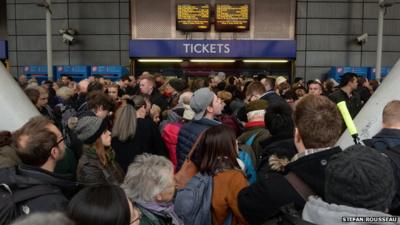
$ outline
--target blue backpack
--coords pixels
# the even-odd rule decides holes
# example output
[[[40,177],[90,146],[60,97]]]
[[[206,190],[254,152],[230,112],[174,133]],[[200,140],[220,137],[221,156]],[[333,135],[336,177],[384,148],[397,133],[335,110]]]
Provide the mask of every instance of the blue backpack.
[[[248,138],[248,140],[243,144],[239,146],[239,152],[238,156],[240,160],[242,160],[245,165],[245,173],[249,184],[252,184],[256,182],[256,172],[254,167],[255,163],[253,159],[255,159],[255,155],[253,149],[252,150],[252,145],[256,137],[260,132],[256,132]]]
[[[213,180],[212,176],[202,174],[199,172],[193,177],[192,177],[184,188],[177,191],[176,197],[174,202],[176,214],[183,220],[184,224],[197,225],[212,225],[212,220],[211,207],[213,187]]]

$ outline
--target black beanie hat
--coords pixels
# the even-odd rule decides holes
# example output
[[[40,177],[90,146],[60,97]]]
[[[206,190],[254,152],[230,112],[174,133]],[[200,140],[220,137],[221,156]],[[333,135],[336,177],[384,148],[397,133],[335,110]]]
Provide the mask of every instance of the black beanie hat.
[[[176,78],[169,80],[168,84],[178,92],[182,92],[186,87],[186,84],[182,79]]]
[[[342,152],[332,156],[326,169],[325,198],[327,202],[342,205],[379,211],[383,211],[389,207],[394,196],[395,192],[395,180],[391,163],[386,156],[374,149],[360,145],[354,145],[349,147]]]

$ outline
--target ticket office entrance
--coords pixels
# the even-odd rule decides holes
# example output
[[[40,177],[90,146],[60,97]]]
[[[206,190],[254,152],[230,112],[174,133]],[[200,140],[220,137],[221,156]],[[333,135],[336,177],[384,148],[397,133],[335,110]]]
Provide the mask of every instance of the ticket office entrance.
[[[150,62],[139,59],[132,59],[133,69],[136,75],[140,75],[145,71],[152,73],[159,73],[166,76],[189,77],[207,77],[219,72],[225,72],[227,76],[251,76],[258,75],[283,76],[291,78],[294,73],[293,68],[294,61],[292,60],[281,59],[270,62],[264,58],[265,62],[262,61],[258,62],[252,62],[248,63],[241,59],[212,59],[216,62],[191,62],[191,59],[186,58],[179,62],[168,62],[156,61]]]
[[[138,75],[145,71],[156,73],[161,73],[168,76],[206,77],[214,73],[220,72],[224,72],[228,75],[242,75],[249,76],[262,74],[276,76],[282,75],[291,78],[294,73],[294,64],[296,56],[296,40],[149,40],[135,39],[130,41],[129,46],[129,55],[132,60],[132,70]]]

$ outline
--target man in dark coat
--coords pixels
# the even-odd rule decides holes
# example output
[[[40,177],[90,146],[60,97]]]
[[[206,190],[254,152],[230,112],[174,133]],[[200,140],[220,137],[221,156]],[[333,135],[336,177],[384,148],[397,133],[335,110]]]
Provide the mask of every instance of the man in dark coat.
[[[388,156],[392,163],[393,168],[395,173],[396,184],[398,188],[400,185],[400,117],[399,119],[400,111],[400,100],[393,100],[386,105],[383,110],[382,119],[382,129],[374,136],[370,139],[364,140],[364,144],[381,152]],[[393,201],[390,209],[391,214],[400,215],[400,189],[396,188],[397,192]]]
[[[396,147],[400,147],[400,101],[398,100],[393,100],[387,104],[384,108],[382,118],[382,129],[374,136],[370,139],[364,141],[365,144],[369,146],[378,150],[391,149]]]
[[[282,97],[275,93],[274,86],[275,88],[275,82],[273,78],[268,77],[261,79],[261,82],[264,86],[266,92],[261,95],[260,98],[261,99],[266,100],[268,103],[270,105],[278,103],[286,103],[284,99]]]
[[[338,103],[344,101],[346,102],[346,105],[352,118],[354,118],[362,108],[362,104],[360,96],[357,92],[358,82],[357,75],[353,73],[346,73],[341,76],[340,87],[341,88],[331,94],[329,96],[330,99],[337,104]]]
[[[336,106],[327,98],[323,96],[307,95],[299,101],[294,112],[295,135],[294,140],[298,153],[294,156],[286,166],[281,162],[277,163],[276,167],[281,166],[285,172],[282,173],[268,173],[258,179],[257,182],[242,190],[238,196],[238,203],[240,211],[250,224],[261,224],[278,214],[282,206],[294,203],[295,207],[300,209],[304,207],[305,201],[290,183],[288,178],[282,174],[288,174],[296,176],[305,183],[316,193],[320,196],[324,197],[325,170],[329,157],[341,151],[339,147],[333,147],[340,136],[342,127],[342,123],[341,118]]]
[[[293,110],[288,104],[284,103],[277,103],[267,108],[265,116],[265,126],[270,132],[272,136],[264,140],[260,143],[263,149],[259,160],[260,162],[257,169],[257,174],[262,175],[271,171],[271,165],[269,165],[269,160],[272,155],[274,155],[274,157],[290,159],[297,153],[293,138],[294,128],[292,116]]]
[[[149,95],[151,103],[157,105],[161,108],[161,112],[168,108],[168,102],[164,98],[159,92],[156,88],[156,84],[153,76],[151,75],[142,75],[140,78],[139,86],[140,88],[140,92],[145,95]]]
[[[23,189],[28,190],[32,189],[32,193],[34,197],[24,202],[21,207],[24,214],[38,212],[63,211],[68,203],[67,196],[71,196],[75,190],[75,183],[60,177],[53,173],[55,167],[57,162],[62,159],[65,153],[65,149],[62,135],[58,128],[47,119],[41,116],[33,118],[21,128],[14,133],[14,140],[18,157],[22,160],[22,165],[8,168],[0,169],[0,178],[1,182],[10,187],[13,192]],[[39,189],[47,191],[39,195],[34,196]]]

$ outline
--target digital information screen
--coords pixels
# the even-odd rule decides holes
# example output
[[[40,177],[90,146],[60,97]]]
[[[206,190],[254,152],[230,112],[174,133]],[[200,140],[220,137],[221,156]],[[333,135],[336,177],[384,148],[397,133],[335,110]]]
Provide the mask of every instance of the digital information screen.
[[[209,31],[210,29],[210,5],[206,4],[177,4],[176,21],[176,29],[184,32]]]
[[[218,32],[234,32],[249,31],[249,4],[216,4],[215,19],[215,30]]]

